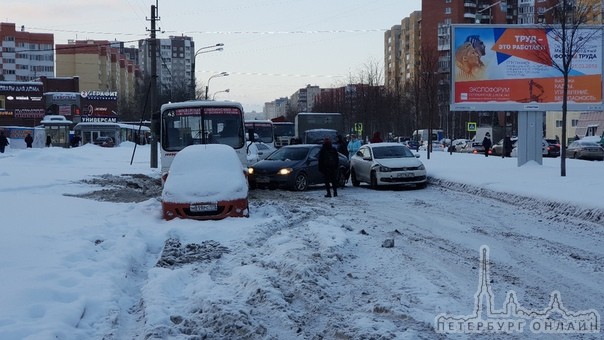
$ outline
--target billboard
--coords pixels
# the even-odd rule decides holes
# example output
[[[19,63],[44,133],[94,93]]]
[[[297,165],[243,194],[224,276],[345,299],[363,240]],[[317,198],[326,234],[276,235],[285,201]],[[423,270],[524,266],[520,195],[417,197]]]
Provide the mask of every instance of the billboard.
[[[557,37],[559,30],[534,26],[514,25],[452,25],[452,68],[451,111],[533,111],[562,110],[563,90],[563,74],[554,65],[562,65],[562,45]],[[577,29],[574,41],[581,41],[581,48],[575,51],[569,74],[568,99],[568,110],[597,111],[603,110],[602,93],[602,28],[587,27]]]

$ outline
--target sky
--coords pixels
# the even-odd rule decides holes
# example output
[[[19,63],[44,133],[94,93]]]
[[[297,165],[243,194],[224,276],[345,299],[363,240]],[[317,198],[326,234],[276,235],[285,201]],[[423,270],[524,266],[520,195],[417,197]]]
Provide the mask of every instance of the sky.
[[[158,170],[149,167],[150,147],[124,142],[118,148],[102,148],[90,144],[75,148],[12,148],[0,155],[0,339],[187,338],[184,334],[193,331],[208,338],[238,338],[250,334],[265,334],[268,338],[316,338],[320,333],[338,330],[341,338],[437,338],[430,325],[438,312],[467,314],[476,285],[476,269],[481,243],[492,246],[493,278],[500,303],[505,287],[517,290],[520,301],[529,301],[534,306],[546,304],[550,290],[558,289],[573,310],[595,308],[600,314],[604,306],[602,288],[602,217],[604,202],[601,197],[603,162],[567,160],[567,176],[562,178],[559,171],[560,158],[518,166],[516,159],[434,151],[427,160],[425,152],[419,152],[432,183],[424,190],[371,190],[364,185],[356,189],[349,184],[327,204],[320,189],[299,193],[271,189],[250,191],[250,218],[228,218],[220,221],[162,220],[159,195],[137,195],[143,198],[136,202],[99,201],[83,197],[94,190],[106,197],[118,178],[159,177]],[[379,246],[385,238],[397,239],[392,251]],[[323,333],[328,338],[337,338],[333,333]]]
[[[159,28],[165,33],[158,33],[158,38],[186,35],[194,38],[196,48],[224,43],[224,51],[199,54],[196,60],[196,77],[203,87],[211,76],[226,71],[230,76],[211,80],[209,94],[229,89],[228,93],[217,93],[216,98],[241,102],[246,111],[262,111],[264,103],[290,95],[309,84],[324,87],[343,86],[373,63],[383,67],[383,33],[414,11],[421,10],[421,0],[334,0],[326,1],[264,0],[250,1],[246,0],[208,1],[183,0],[171,1],[159,0]],[[66,44],[68,39],[120,40],[137,45],[135,41],[149,37],[151,6],[156,1],[140,0],[83,1],[67,0],[58,5],[44,0],[4,1],[0,20],[17,24],[17,28],[24,25],[27,32],[55,33],[55,44]]]

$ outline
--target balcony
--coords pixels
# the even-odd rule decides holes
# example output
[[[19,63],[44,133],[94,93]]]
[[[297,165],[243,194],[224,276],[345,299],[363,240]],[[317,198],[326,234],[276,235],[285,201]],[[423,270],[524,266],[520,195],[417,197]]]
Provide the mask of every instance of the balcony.
[[[464,3],[464,7],[469,8],[476,8],[477,6],[475,2],[465,1]]]

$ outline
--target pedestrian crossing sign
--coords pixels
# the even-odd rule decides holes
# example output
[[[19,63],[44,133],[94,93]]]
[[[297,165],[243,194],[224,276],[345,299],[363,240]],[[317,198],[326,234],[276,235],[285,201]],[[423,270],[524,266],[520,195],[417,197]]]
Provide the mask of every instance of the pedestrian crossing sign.
[[[477,130],[477,123],[475,122],[467,122],[467,131],[470,132],[476,132]]]

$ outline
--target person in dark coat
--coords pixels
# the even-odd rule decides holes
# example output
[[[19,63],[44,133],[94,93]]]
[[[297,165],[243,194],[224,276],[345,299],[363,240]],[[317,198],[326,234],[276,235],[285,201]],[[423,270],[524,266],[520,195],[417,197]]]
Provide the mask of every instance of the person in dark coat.
[[[348,158],[348,150],[347,143],[341,135],[337,135],[337,151],[342,154]]]
[[[370,138],[370,143],[380,143],[384,141],[382,139],[379,131],[375,131],[373,135],[371,139]]]
[[[504,139],[503,144],[503,151],[502,153],[503,157],[511,157],[511,153],[513,148],[513,145],[510,137],[508,136],[507,135]]]
[[[10,144],[7,138],[4,134],[4,131],[0,131],[0,153],[4,153],[5,149],[6,146]]]
[[[488,157],[489,152],[491,148],[492,144],[490,137],[490,133],[488,131],[485,135],[485,136],[483,139],[482,144],[484,148],[485,157]]]
[[[52,141],[51,136],[47,136],[46,139],[46,147],[50,147],[52,143]]]
[[[337,150],[333,147],[330,138],[325,138],[321,149],[318,156],[318,165],[319,171],[323,174],[324,178],[325,188],[327,192],[325,197],[332,197],[330,189],[330,183],[333,190],[333,196],[337,197],[338,174],[339,162],[339,158]]]
[[[24,139],[27,148],[32,148],[33,142],[33,137],[28,133]]]

